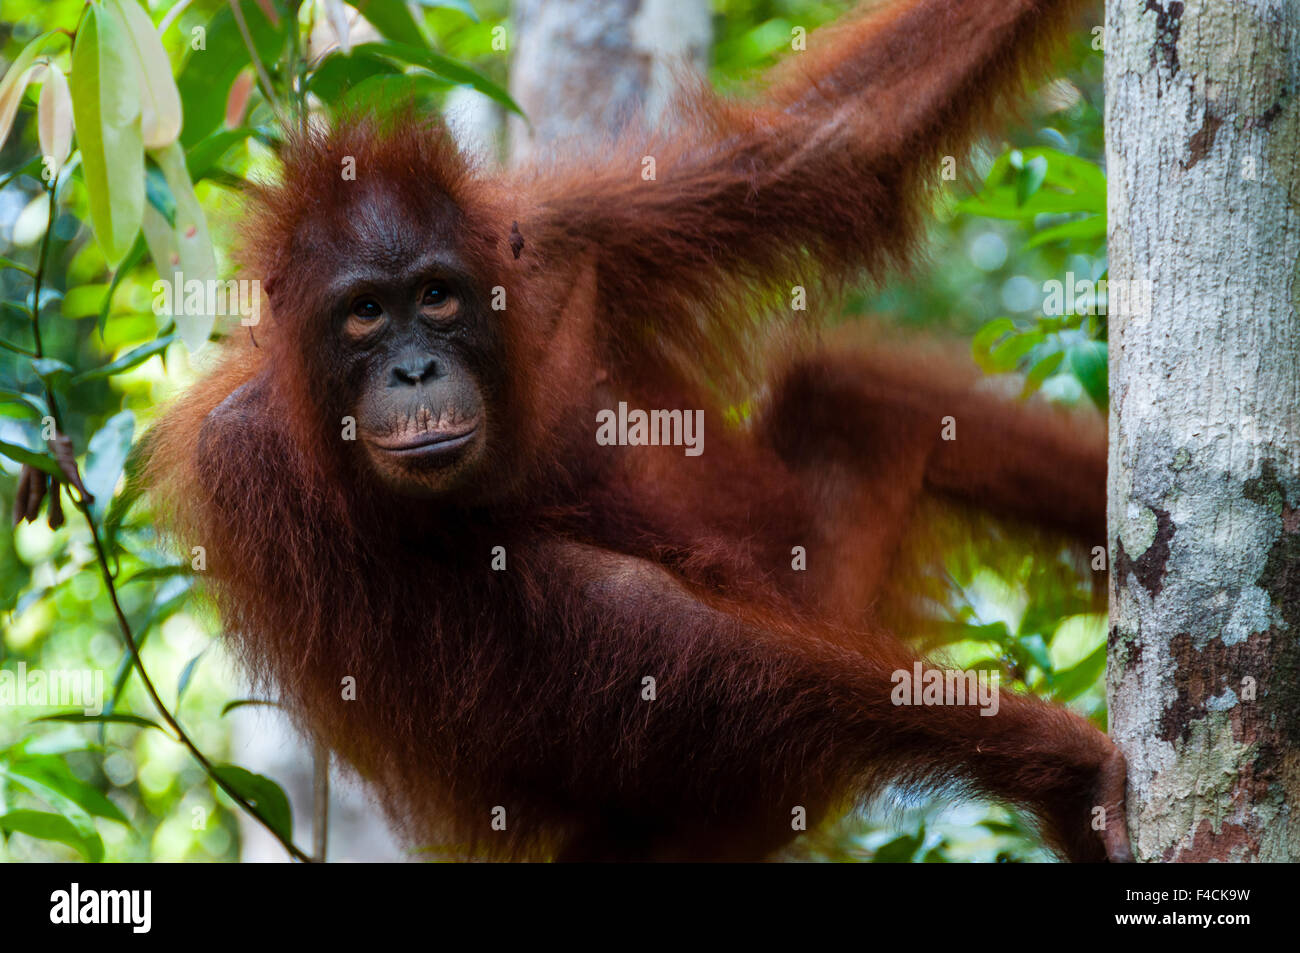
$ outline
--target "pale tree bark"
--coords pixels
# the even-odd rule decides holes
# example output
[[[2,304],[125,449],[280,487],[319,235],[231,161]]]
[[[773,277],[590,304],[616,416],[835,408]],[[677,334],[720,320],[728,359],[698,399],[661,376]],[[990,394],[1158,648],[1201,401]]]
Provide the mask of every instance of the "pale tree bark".
[[[1109,188],[1111,433],[1110,442],[1111,615],[1109,688],[1111,732],[1129,759],[1128,818],[1137,858],[1160,861],[1300,860],[1300,317],[1296,311],[1300,257],[1300,6],[1293,0],[1107,0],[1106,117]],[[1116,281],[1131,293],[1117,304]]]
[[[531,130],[516,116],[509,121],[511,160],[523,161],[538,147],[585,140],[592,142],[616,132],[641,109],[652,126],[663,117],[681,67],[705,68],[712,35],[708,0],[515,0],[512,9],[512,54],[510,92],[531,121]]]

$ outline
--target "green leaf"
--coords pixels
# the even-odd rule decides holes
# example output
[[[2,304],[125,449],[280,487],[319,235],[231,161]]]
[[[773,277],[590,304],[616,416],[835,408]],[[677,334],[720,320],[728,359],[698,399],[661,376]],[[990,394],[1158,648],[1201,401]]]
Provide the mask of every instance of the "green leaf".
[[[933,626],[934,632],[926,641],[927,650],[962,641],[987,641],[1003,645],[1010,639],[1010,632],[1005,622],[999,621],[985,624],[969,624],[958,622],[935,622]]]
[[[17,177],[25,175],[35,178],[39,176],[43,168],[43,156],[37,155],[22,166],[0,177],[0,189],[4,188]]]
[[[45,287],[40,290],[39,312],[44,313],[50,304],[62,300],[63,294],[59,289]],[[26,297],[26,304],[29,311],[33,308],[33,294],[29,293]]]
[[[1046,379],[1054,373],[1064,360],[1065,355],[1063,350],[1056,350],[1034,363],[1027,375],[1024,387],[1022,391],[1022,398],[1030,396],[1038,390]]]
[[[232,764],[222,764],[214,769],[218,777],[257,809],[261,815],[275,832],[286,841],[291,841],[293,832],[292,812],[288,799],[280,786],[268,778]]]
[[[66,816],[72,811],[79,810],[90,816],[103,817],[130,826],[130,822],[120,809],[98,789],[73,775],[65,763],[57,757],[43,756],[11,764],[6,770],[8,776],[37,796],[44,799]]]
[[[206,649],[193,656],[183,669],[178,679],[177,696],[176,705],[179,706],[186,690],[189,685],[196,670],[198,664],[205,653]]]
[[[1043,229],[1036,234],[1024,245],[1026,250],[1057,241],[1078,240],[1082,241],[1104,239],[1107,233],[1107,217],[1103,215],[1094,215],[1080,219],[1059,224]]]
[[[149,17],[135,0],[109,0],[125,27],[125,34],[134,57],[141,94],[141,125],[143,141],[148,148],[163,148],[175,141],[181,128],[182,118],[181,103],[168,58],[154,25]]]
[[[413,0],[418,6],[428,8],[444,8],[459,11],[476,23],[481,21],[468,0]]]
[[[39,839],[63,843],[75,849],[90,862],[98,862],[103,859],[104,849],[102,841],[98,834],[87,835],[78,830],[71,821],[58,814],[26,810],[17,810],[0,816],[0,829],[7,833],[22,833]]]
[[[1057,674],[1054,683],[1052,695],[1055,700],[1065,702],[1072,700],[1085,692],[1095,684],[1105,671],[1107,659],[1107,647],[1104,642],[1096,650],[1072,667]]]
[[[44,417],[50,412],[43,396],[36,394],[29,394],[19,390],[6,387],[0,387],[0,402],[8,402],[21,403],[29,407],[40,416]]]
[[[70,382],[74,385],[114,375],[136,367],[155,355],[161,353],[177,339],[175,334],[171,334],[146,343],[131,350],[110,362],[76,376]]]
[[[122,280],[131,269],[142,260],[147,250],[146,242],[142,234],[136,240],[131,250],[114,271],[113,275],[100,305],[97,328],[102,339],[106,325],[113,295]]]
[[[870,860],[874,863],[907,863],[912,861],[916,853],[924,844],[924,826],[915,835],[903,834],[877,848]]]
[[[188,564],[172,564],[174,565],[153,566],[135,573],[119,584],[119,589],[132,583],[169,578],[175,576],[192,574],[193,570]]]
[[[93,4],[86,9],[73,52],[70,88],[92,226],[97,240],[110,267],[116,266],[129,252],[139,230],[144,204],[144,156],[140,125],[140,106],[138,86],[134,80],[136,67],[129,58],[126,28],[112,12]]]
[[[32,466],[50,475],[62,479],[62,474],[58,466],[52,458],[42,453],[34,451],[24,447],[0,440],[0,454],[18,462]]]
[[[994,834],[1009,835],[1019,835],[1023,833],[1023,829],[1016,824],[996,819],[986,819],[980,821],[977,826],[981,826],[987,829]]]
[[[1047,159],[1049,165],[1047,184],[1068,188],[1082,195],[1093,197],[1098,203],[1098,211],[1104,211],[1107,187],[1105,172],[1094,162],[1054,149],[1042,147],[1025,151],[1030,155]]]
[[[1031,149],[1008,151],[995,160],[979,194],[958,204],[956,209],[962,213],[994,218],[1030,221],[1043,214],[1083,213],[1104,215],[1106,210],[1106,182],[1104,172],[1095,164],[1055,149],[1040,147]],[[1035,245],[1055,239],[1036,240]]]
[[[991,350],[989,360],[995,372],[1007,372],[1015,370],[1024,356],[1025,356],[1044,340],[1045,335],[1041,330],[1033,329],[1017,333],[1007,338]]]
[[[338,102],[348,92],[374,75],[392,75],[400,73],[400,68],[387,57],[370,54],[359,54],[355,51],[350,55],[345,54],[339,49],[328,56],[312,74],[308,82],[308,91],[329,103]]]
[[[53,358],[36,358],[31,361],[34,371],[43,381],[50,382],[61,376],[69,376],[74,372],[74,368],[66,362]]]
[[[92,513],[97,519],[102,517],[112,496],[130,450],[134,434],[135,420],[134,413],[129,410],[123,410],[109,419],[91,438],[88,446],[82,479],[95,501],[91,506]]]
[[[354,53],[386,55],[423,68],[453,83],[471,87],[486,95],[510,111],[523,117],[523,111],[504,89],[467,66],[432,51],[397,42],[383,44],[365,44],[355,48]]]
[[[1017,178],[1017,205],[1021,206],[1040,190],[1047,175],[1048,165],[1047,159],[1042,156],[1037,156],[1027,162]]]
[[[381,35],[400,43],[418,43],[428,45],[404,0],[355,0],[353,5],[375,28]]]
[[[62,729],[43,733],[38,736],[29,736],[7,750],[21,756],[60,755],[75,752],[100,750],[100,746],[86,739],[83,733],[69,726]]]
[[[1023,150],[1008,150],[995,160],[984,180],[983,186],[986,191],[1006,184],[1010,173],[1022,171],[1028,163],[1037,158],[1044,158],[1048,163],[1046,183],[1068,188],[1072,191],[1083,192],[1099,196],[1104,204],[1106,189],[1105,173],[1097,164],[1051,147],[1036,147]]]
[[[414,73],[378,74],[362,81],[344,95],[343,103],[344,107],[380,108],[389,103],[410,101],[420,103],[425,102],[438,92],[446,89],[450,84],[425,72]]]
[[[1105,411],[1108,403],[1108,352],[1106,343],[1098,341],[1083,341],[1071,344],[1067,352],[1070,369],[1098,408]]]
[[[253,130],[245,127],[235,129],[217,131],[194,145],[186,152],[186,164],[192,182],[197,182],[208,176],[222,158],[237,144],[244,141],[253,134]]]
[[[1012,186],[1002,186],[956,204],[957,211],[962,213],[1000,219],[1029,221],[1040,215],[1087,212],[1091,213],[1097,211],[1092,200],[1073,193],[1042,189],[1023,202],[1019,202],[1016,188]]]
[[[264,699],[238,699],[227,702],[222,708],[221,715],[223,717],[232,711],[243,707],[254,706],[281,707],[276,702]]]
[[[1016,331],[1016,326],[1010,318],[1002,317],[986,323],[972,338],[972,355],[977,364],[987,373],[994,373],[991,351],[995,343],[1007,335],[1012,334]]]
[[[982,192],[990,191],[1002,184],[1008,172],[1011,168],[1011,151],[1005,151],[995,159],[982,184]]]
[[[106,544],[111,548],[116,545],[116,536],[122,522],[133,505],[143,494],[143,486],[139,477],[145,456],[144,449],[148,439],[147,436],[135,444],[129,454],[125,465],[126,483],[121,493],[116,496],[111,503],[103,521],[103,532]]]
[[[0,257],[0,269],[11,269],[19,271],[33,278],[36,273],[34,269],[22,264],[7,258]]]
[[[170,227],[175,228],[176,224],[176,200],[163,174],[154,162],[148,160],[146,164],[145,181],[146,196],[150,205],[160,214]]]
[[[922,863],[948,863],[950,862],[946,854],[948,843],[946,838],[925,853],[922,858]]]
[[[1053,673],[1053,668],[1046,644],[1040,633],[1029,634],[1018,639],[1018,647],[1025,656],[1035,665],[1051,677]]]
[[[68,290],[65,295],[60,310],[64,318],[74,319],[97,315],[103,298],[109,287],[106,283],[94,283],[75,287]]]
[[[67,712],[54,714],[33,719],[34,722],[55,722],[117,724],[132,725],[138,727],[149,727],[164,731],[163,726],[155,721],[136,715],[121,713],[104,713],[97,715],[91,715],[80,712]]]
[[[145,234],[160,277],[172,284],[175,299],[172,303],[172,313],[181,339],[192,354],[206,344],[217,318],[204,307],[195,312],[185,306],[185,296],[179,292],[192,281],[199,281],[206,290],[217,280],[217,265],[203,210],[198,201],[187,169],[184,151],[177,142],[167,148],[150,152],[151,157],[156,160],[176,203],[174,228],[146,209]],[[204,294],[205,304],[211,296]]]

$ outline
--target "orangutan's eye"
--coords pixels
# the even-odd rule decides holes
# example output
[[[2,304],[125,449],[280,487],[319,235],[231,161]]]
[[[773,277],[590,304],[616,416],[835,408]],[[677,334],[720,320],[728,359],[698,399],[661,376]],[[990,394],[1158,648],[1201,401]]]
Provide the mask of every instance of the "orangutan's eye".
[[[382,317],[383,309],[375,298],[366,296],[358,299],[353,304],[351,314],[359,319],[370,321]]]

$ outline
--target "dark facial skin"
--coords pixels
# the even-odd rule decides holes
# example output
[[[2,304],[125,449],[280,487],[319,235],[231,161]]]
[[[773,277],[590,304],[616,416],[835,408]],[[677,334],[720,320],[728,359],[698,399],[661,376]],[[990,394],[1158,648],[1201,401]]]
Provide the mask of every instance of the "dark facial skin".
[[[285,309],[302,308],[310,323],[300,334],[304,373],[319,383],[313,388],[325,429],[343,437],[341,451],[373,472],[379,485],[404,496],[472,495],[483,481],[473,479],[485,464],[492,441],[501,441],[504,354],[497,314],[488,306],[492,282],[472,272],[460,250],[465,228],[458,208],[446,195],[420,186],[402,189],[365,178],[345,186],[350,203],[326,207],[300,224],[287,252],[284,271],[273,279],[269,292],[273,309],[279,307],[278,295],[299,297]]]
[[[344,413],[355,417],[357,447],[380,479],[390,488],[405,495],[427,496],[455,490],[467,484],[484,458],[493,423],[489,410],[494,390],[490,368],[500,367],[499,336],[485,297],[456,254],[450,216],[426,215],[420,222],[382,197],[372,196],[353,210],[334,257],[343,264],[325,289],[331,337],[328,356],[329,376],[337,382],[334,397],[345,402]]]
[[[355,413],[358,438],[378,474],[397,489],[412,492],[436,492],[450,486],[473,467],[487,440],[485,401],[475,370],[480,351],[481,321],[466,281],[436,265],[364,282],[341,297],[347,308],[338,332],[352,364],[366,367]]]

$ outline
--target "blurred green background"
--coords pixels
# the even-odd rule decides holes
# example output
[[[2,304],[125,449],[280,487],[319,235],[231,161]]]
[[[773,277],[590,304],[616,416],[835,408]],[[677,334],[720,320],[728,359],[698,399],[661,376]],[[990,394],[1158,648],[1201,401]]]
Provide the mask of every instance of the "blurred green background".
[[[235,860],[241,855],[237,807],[160,722],[126,653],[103,570],[104,566],[162,699],[213,765],[225,761],[231,737],[224,709],[245,690],[216,638],[215,618],[192,593],[190,566],[158,544],[148,507],[129,493],[130,448],[195,372],[169,318],[151,309],[159,249],[135,237],[105,258],[104,220],[122,221],[122,208],[95,211],[86,182],[107,169],[110,204],[126,193],[118,164],[87,158],[81,108],[72,155],[55,182],[41,175],[40,102],[52,68],[71,73],[72,96],[111,98],[71,61],[69,35],[83,24],[84,0],[2,0],[0,62],[10,88],[0,87],[0,121],[11,103],[12,125],[0,151],[0,496],[10,511],[23,460],[53,466],[41,428],[52,395],[95,504],[83,515],[64,494],[65,524],[52,530],[44,517],[0,533],[0,671],[102,672],[106,709],[97,719],[40,721],[69,707],[0,702],[0,859]],[[842,320],[881,320],[968,337],[976,360],[1017,390],[1068,403],[1105,403],[1105,319],[1094,313],[1044,315],[1045,281],[1098,280],[1105,271],[1105,191],[1101,113],[1101,55],[1090,32],[1080,32],[1005,141],[989,142],[937,192],[928,257],[913,274],[852,294]],[[408,4],[374,1],[368,9],[381,36],[364,50],[314,61],[309,39],[328,19],[324,3],[289,4],[286,0],[244,0],[241,10],[275,95],[290,109],[329,111],[348,101],[411,91],[438,107],[453,90],[469,86],[489,101],[504,102],[509,55],[493,48],[493,29],[509,22],[507,0]],[[1011,548],[954,551],[944,580],[945,654],[953,663],[999,668],[1004,683],[1067,702],[1104,726],[1104,617],[1091,611],[1084,583],[1058,560]],[[252,79],[248,49],[226,2],[161,0],[138,7],[158,26],[185,120],[179,141],[221,276],[228,276],[241,182],[272,171],[276,119]],[[1017,815],[986,804],[915,801],[875,807],[800,840],[791,859],[916,861],[1044,859],[1045,853]],[[712,79],[721,89],[737,89],[788,49],[792,24],[813,28],[844,12],[844,4],[791,0],[715,0]],[[166,241],[182,241],[189,183],[172,181],[150,160],[144,200]],[[284,807],[273,783],[231,772],[227,782],[257,802],[274,826]],[[19,87],[12,66],[35,40],[34,63],[50,63]],[[250,87],[247,108],[230,113],[230,88],[239,81]],[[33,359],[32,306],[39,308],[42,354]],[[200,70],[189,45],[200,26],[207,41]],[[85,516],[94,519],[105,553],[99,562]],[[112,16],[119,0],[97,0],[96,17]]]

